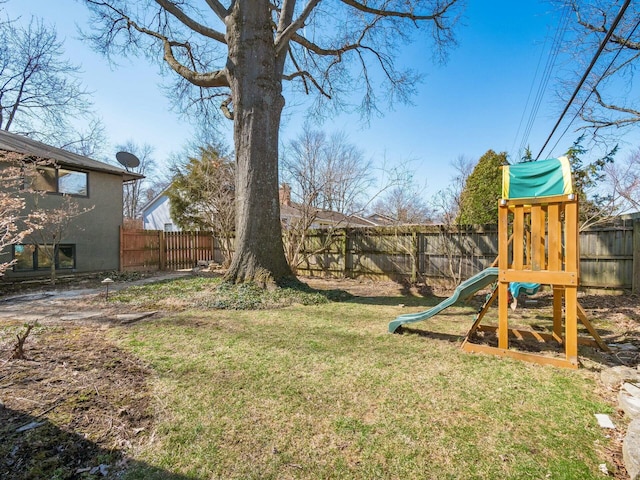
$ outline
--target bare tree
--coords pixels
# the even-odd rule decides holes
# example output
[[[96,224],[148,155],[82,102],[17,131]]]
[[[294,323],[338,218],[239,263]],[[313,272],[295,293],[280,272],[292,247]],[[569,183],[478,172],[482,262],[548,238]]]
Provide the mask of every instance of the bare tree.
[[[0,129],[32,137],[49,144],[85,155],[94,155],[104,142],[104,129],[101,121],[94,117],[91,110],[90,93],[84,89],[78,77],[80,72],[79,67],[64,59],[63,43],[57,38],[56,30],[33,17],[26,25],[20,24],[19,20],[0,22]]]
[[[149,187],[153,184],[152,177],[156,169],[156,163],[153,157],[154,149],[151,145],[147,144],[139,145],[131,139],[115,148],[119,151],[122,151],[133,154],[138,158],[140,162],[138,166],[134,167],[124,166],[129,171],[144,175],[146,178],[125,183],[123,186],[123,213],[125,218],[132,219],[138,218],[140,214],[140,210],[146,201],[147,197],[146,192]]]
[[[567,92],[571,92],[606,35],[611,32],[611,37],[604,49],[585,85],[574,103],[577,114],[587,123],[588,127],[597,132],[601,130],[616,132],[618,128],[636,125],[640,122],[640,102],[633,81],[640,57],[640,29],[637,22],[640,17],[640,5],[636,2],[631,2],[616,28],[612,31],[612,25],[620,9],[621,2],[614,2],[607,0],[556,0],[557,4],[569,9],[574,14],[575,22],[571,24],[573,35],[568,48],[572,65],[576,66],[575,82]]]
[[[462,195],[467,181],[477,163],[470,158],[460,155],[451,164],[454,170],[454,174],[448,187],[440,191],[432,198],[431,203],[438,219],[442,224],[439,236],[440,245],[446,258],[446,274],[451,280],[453,284],[458,284],[462,279],[462,273],[463,261],[462,254],[465,244],[465,238],[457,222],[460,218],[462,202]]]
[[[365,159],[363,152],[349,141],[345,133],[337,132],[329,136],[323,131],[313,129],[307,125],[298,137],[290,141],[282,156],[281,167],[281,175],[284,182],[288,184],[295,202],[313,209],[328,210],[348,215],[361,210],[369,195],[369,191],[375,182],[372,162]]]
[[[619,211],[640,211],[640,148],[628,155],[627,159],[621,162],[607,164],[605,168],[609,183],[613,192],[613,196],[618,201]]]
[[[377,213],[383,214],[394,219],[396,225],[419,224],[423,224],[431,221],[433,217],[433,213],[430,208],[422,197],[422,192],[425,188],[420,188],[413,183],[406,186],[397,186],[387,191],[373,205],[373,210]]]
[[[169,69],[180,77],[172,93],[182,106],[195,106],[199,111],[198,120],[204,119],[218,104],[225,116],[233,120],[236,158],[236,251],[226,278],[231,281],[275,282],[292,275],[284,255],[281,233],[278,193],[278,138],[281,116],[284,105],[283,82],[287,81],[306,93],[317,93],[318,102],[339,109],[350,107],[346,101],[355,94],[361,94],[361,101],[354,106],[366,114],[378,109],[377,86],[384,92],[383,104],[406,100],[413,92],[418,76],[410,70],[397,70],[395,63],[399,46],[413,38],[414,32],[423,27],[429,30],[440,54],[452,41],[452,26],[456,20],[453,7],[458,0],[410,0],[403,2],[345,0],[334,2],[323,0],[297,0],[191,1],[158,0],[132,3],[124,0],[84,0],[93,13],[91,32],[86,35],[106,55],[144,53],[155,59],[163,59]]]
[[[25,202],[23,198],[19,196],[19,190],[23,183],[23,176],[19,162],[20,156],[14,152],[0,151],[0,183],[3,187],[0,191],[0,255],[10,255],[11,251],[7,247],[20,243],[25,236],[32,231],[21,224],[22,213],[25,206]],[[15,261],[8,260],[4,260],[0,256],[0,277]]]
[[[475,167],[475,162],[469,158],[462,155],[450,163],[454,170],[454,174],[447,188],[438,191],[435,196],[431,199],[431,204],[437,219],[445,225],[454,225],[460,213],[461,205],[461,199],[467,179]]]

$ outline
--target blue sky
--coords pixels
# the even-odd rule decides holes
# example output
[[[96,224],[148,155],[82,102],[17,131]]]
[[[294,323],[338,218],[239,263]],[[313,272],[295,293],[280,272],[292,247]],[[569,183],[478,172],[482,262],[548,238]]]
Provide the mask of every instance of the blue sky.
[[[454,172],[450,163],[461,156],[476,160],[489,149],[508,152],[512,159],[518,159],[518,148],[522,140],[517,134],[541,54],[545,54],[545,39],[553,33],[559,16],[547,2],[536,0],[468,0],[463,20],[457,29],[458,46],[451,50],[447,64],[435,65],[431,60],[431,53],[416,45],[401,51],[401,62],[409,62],[426,76],[411,106],[401,105],[381,118],[373,118],[369,125],[362,125],[356,115],[344,115],[326,122],[320,127],[327,131],[343,130],[348,133],[350,141],[363,149],[367,157],[379,163],[385,157],[390,164],[411,159],[416,182],[425,186],[425,200],[439,189],[445,188]],[[105,60],[77,39],[76,24],[86,24],[86,7],[72,0],[10,0],[4,6],[10,17],[38,15],[57,27],[59,37],[64,38],[68,57],[83,68],[83,80],[88,89],[94,92],[94,103],[105,124],[114,155],[116,145],[132,140],[153,145],[160,165],[173,152],[179,151],[192,134],[192,128],[169,110],[170,106],[160,87],[162,81],[156,66],[150,65],[143,59],[121,59],[117,67],[110,67]],[[535,154],[541,147],[559,115],[561,108],[550,85],[542,103],[528,142]],[[299,106],[282,126],[281,137],[285,141],[299,133],[303,108]],[[553,151],[546,150],[543,157],[560,156],[578,136],[570,132]],[[226,129],[226,141],[231,146],[230,125]]]

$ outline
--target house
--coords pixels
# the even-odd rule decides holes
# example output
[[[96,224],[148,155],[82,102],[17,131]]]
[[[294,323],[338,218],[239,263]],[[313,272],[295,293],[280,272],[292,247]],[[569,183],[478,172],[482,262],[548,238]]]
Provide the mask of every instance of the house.
[[[376,226],[376,223],[366,218],[355,215],[346,215],[338,212],[307,207],[292,201],[290,188],[287,184],[283,184],[279,189],[280,211],[282,221],[284,226],[293,225],[300,219],[307,217],[311,222],[309,228],[316,229],[334,227],[367,227]]]
[[[170,200],[166,193],[169,187],[167,187],[143,206],[141,210],[143,225],[143,229],[148,230],[162,230],[166,232],[177,231],[181,230],[171,217],[170,212]]]
[[[346,215],[333,211],[314,209],[311,215],[313,219],[310,228],[345,227],[368,227],[393,224],[393,219],[379,214],[367,217],[355,215]],[[169,186],[141,208],[144,230],[180,231],[181,230],[172,219],[170,213],[170,200],[166,193]],[[289,185],[283,184],[279,190],[281,219],[284,225],[292,225],[297,219],[304,217],[304,207],[291,201],[291,191]]]
[[[93,159],[53,147],[20,135],[0,131],[0,160],[10,152],[19,154],[23,162],[47,162],[36,168],[36,177],[31,184],[43,194],[24,193],[26,213],[34,209],[36,202],[39,208],[52,209],[61,207],[67,195],[76,201],[81,209],[92,209],[73,219],[71,225],[65,232],[55,256],[56,267],[59,272],[87,272],[117,270],[119,266],[119,228],[123,222],[123,183],[140,180],[143,176]],[[42,246],[29,244],[27,239],[25,243],[13,246],[0,252],[0,261],[16,260],[13,268],[4,273],[7,279],[41,275],[50,269],[50,261],[39,250]],[[6,168],[6,164],[0,163],[0,168]]]

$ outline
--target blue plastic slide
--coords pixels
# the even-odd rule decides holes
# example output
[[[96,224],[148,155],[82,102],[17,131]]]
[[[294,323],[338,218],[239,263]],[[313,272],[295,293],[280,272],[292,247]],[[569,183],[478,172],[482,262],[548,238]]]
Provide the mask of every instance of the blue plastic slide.
[[[393,333],[402,325],[421,321],[429,318],[439,313],[448,307],[453,305],[458,302],[466,300],[480,290],[488,286],[496,281],[498,277],[498,267],[491,267],[482,271],[461,283],[455,290],[451,296],[432,308],[422,312],[400,315],[394,321],[390,322],[388,327],[389,333]]]

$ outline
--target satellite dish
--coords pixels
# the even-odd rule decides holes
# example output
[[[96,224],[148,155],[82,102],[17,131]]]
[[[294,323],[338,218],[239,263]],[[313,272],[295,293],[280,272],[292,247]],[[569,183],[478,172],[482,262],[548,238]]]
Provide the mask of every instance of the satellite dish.
[[[140,164],[140,160],[136,156],[131,153],[122,151],[116,153],[116,160],[126,168],[137,168]]]

